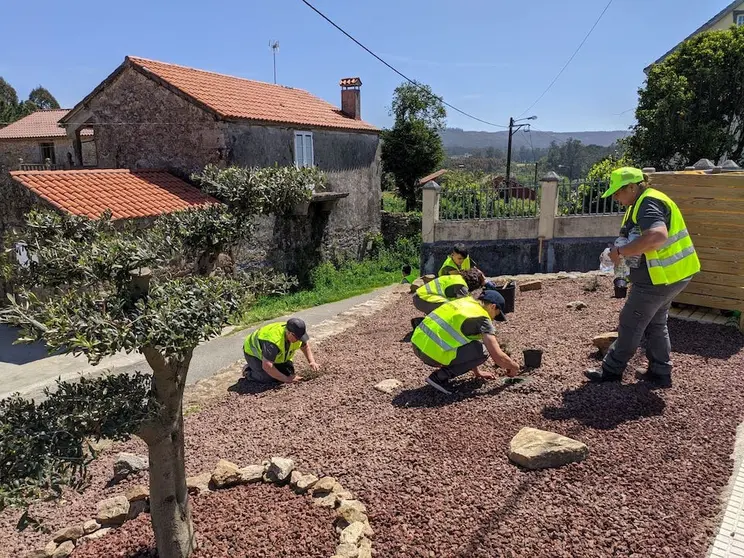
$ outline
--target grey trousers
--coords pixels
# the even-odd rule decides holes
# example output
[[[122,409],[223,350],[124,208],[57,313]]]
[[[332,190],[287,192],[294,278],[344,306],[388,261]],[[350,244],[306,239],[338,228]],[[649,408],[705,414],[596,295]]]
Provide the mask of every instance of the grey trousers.
[[[426,365],[438,368],[432,374],[436,380],[443,381],[447,381],[462,375],[485,362],[489,356],[488,352],[482,342],[474,340],[458,349],[455,359],[448,365],[444,366],[425,355],[414,345],[414,352]]]
[[[263,369],[262,361],[255,357],[244,352],[244,356],[247,363],[247,369],[244,373],[244,377],[249,380],[262,383],[278,384],[282,383],[267,374]],[[290,361],[285,363],[275,363],[274,366],[282,373],[288,376],[295,374],[293,363]]]
[[[637,284],[632,285],[628,298],[620,314],[617,340],[611,346],[602,363],[602,368],[609,374],[622,374],[630,360],[635,354],[645,333],[647,346],[646,351],[649,372],[658,375],[671,375],[672,367],[670,354],[671,346],[667,325],[668,312],[672,301],[688,284],[691,279],[686,279],[677,283],[660,286]]]
[[[427,315],[435,310],[440,307],[444,303],[433,303],[427,302],[421,299],[418,295],[414,294],[412,298],[414,307],[421,312]]]

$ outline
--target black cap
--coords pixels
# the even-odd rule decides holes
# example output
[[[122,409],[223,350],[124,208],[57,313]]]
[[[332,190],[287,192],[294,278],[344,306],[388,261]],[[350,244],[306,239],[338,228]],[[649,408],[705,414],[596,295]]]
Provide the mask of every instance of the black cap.
[[[309,338],[306,332],[306,326],[303,320],[296,318],[290,318],[286,324],[286,329],[297,337],[299,341],[303,342],[307,342]]]
[[[500,311],[498,316],[494,319],[497,321],[506,321],[505,312],[505,300],[502,295],[498,292],[494,290],[484,290],[480,295],[478,299],[479,300],[496,305]]]

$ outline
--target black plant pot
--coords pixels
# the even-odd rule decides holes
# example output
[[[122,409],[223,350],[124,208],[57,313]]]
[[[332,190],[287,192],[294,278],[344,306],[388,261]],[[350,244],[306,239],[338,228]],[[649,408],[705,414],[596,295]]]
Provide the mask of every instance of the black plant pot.
[[[539,368],[541,365],[542,356],[543,352],[541,349],[527,349],[523,350],[524,364],[526,368]]]

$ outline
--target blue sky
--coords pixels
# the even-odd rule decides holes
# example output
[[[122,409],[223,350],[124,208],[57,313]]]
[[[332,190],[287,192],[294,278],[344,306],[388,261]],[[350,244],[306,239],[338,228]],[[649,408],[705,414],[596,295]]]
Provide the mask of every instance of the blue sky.
[[[99,0],[44,1],[30,13],[27,3],[15,1],[4,5],[0,31],[5,47],[0,54],[0,74],[24,97],[39,83],[49,89],[65,107],[72,107],[119,65],[128,54],[264,81],[273,81],[270,39],[281,43],[277,61],[279,83],[305,89],[333,103],[340,104],[338,79],[349,76],[362,77],[362,118],[380,126],[388,126],[391,95],[401,78],[367,54],[298,0],[203,0],[103,2]],[[483,119],[506,125],[510,116],[518,116],[539,96],[581,41],[606,4],[606,0],[458,0],[310,0],[320,10],[408,76],[429,85],[448,102]],[[557,83],[531,112],[539,116],[534,128],[553,131],[626,129],[633,121],[638,88],[644,80],[642,69],[726,6],[728,0],[614,0],[600,24]],[[491,127],[450,111],[448,126],[491,131]]]

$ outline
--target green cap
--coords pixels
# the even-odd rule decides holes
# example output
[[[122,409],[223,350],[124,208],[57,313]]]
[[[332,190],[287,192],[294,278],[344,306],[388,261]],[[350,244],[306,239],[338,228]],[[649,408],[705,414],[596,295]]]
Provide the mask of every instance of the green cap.
[[[609,188],[603,193],[602,198],[606,198],[611,196],[623,187],[629,184],[635,184],[643,182],[644,180],[643,172],[639,169],[631,167],[623,167],[613,171],[611,175]]]

